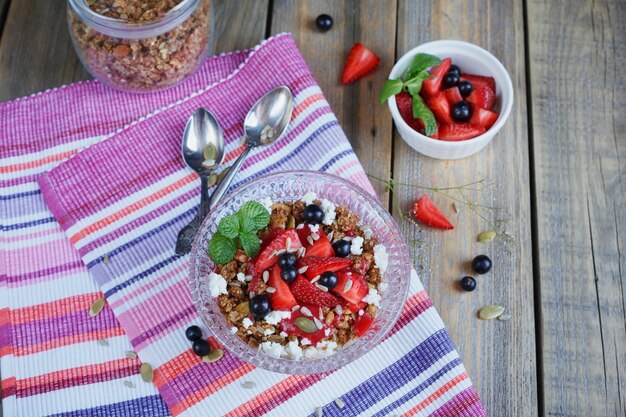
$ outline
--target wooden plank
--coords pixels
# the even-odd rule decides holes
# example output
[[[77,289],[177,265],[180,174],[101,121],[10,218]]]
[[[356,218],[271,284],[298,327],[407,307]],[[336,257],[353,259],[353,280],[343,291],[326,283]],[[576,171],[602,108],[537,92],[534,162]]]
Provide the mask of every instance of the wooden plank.
[[[5,21],[6,13],[7,13],[10,2],[10,0],[0,0],[0,34],[1,36],[3,26]]]
[[[0,102],[49,88],[72,82],[91,78],[78,59],[71,42],[67,28],[65,2],[45,0],[21,0],[12,2],[0,42]],[[217,36],[216,51],[220,52],[251,47],[264,37],[268,10],[268,0],[240,2],[234,2],[226,0],[215,0],[215,36]],[[246,22],[245,30],[232,22]]]
[[[440,187],[455,186],[483,178],[494,184],[481,191],[467,191],[468,198],[475,203],[502,208],[496,211],[478,209],[481,214],[492,220],[503,219],[495,225],[497,230],[511,234],[513,239],[500,236],[488,244],[476,243],[476,237],[482,231],[492,229],[494,224],[481,220],[469,207],[459,204],[460,212],[456,214],[449,199],[436,192],[396,186],[398,200],[394,199],[394,215],[409,211],[413,202],[424,193],[430,196],[455,225],[453,231],[443,231],[401,222],[422,279],[448,328],[489,415],[502,417],[537,416],[537,393],[531,243],[528,139],[525,92],[525,69],[523,7],[521,0],[508,1],[492,0],[470,2],[399,0],[397,50],[399,56],[417,45],[436,39],[460,39],[482,46],[499,58],[511,74],[515,93],[513,111],[504,127],[489,146],[478,154],[462,160],[448,161],[430,159],[415,152],[396,134],[394,142],[394,177],[398,182]],[[473,293],[462,293],[457,282],[465,275],[471,274],[470,260],[483,252],[495,262],[492,271],[486,275],[476,276],[478,287]],[[490,304],[503,305],[513,317],[511,321],[480,321],[475,316],[480,307]]]
[[[626,8],[622,0],[532,1],[527,4],[532,107],[533,154],[536,190],[538,278],[540,299],[541,358],[544,393],[542,412],[548,416],[626,416],[626,252],[626,110],[626,90],[624,72],[626,65]]]
[[[377,176],[389,176],[391,161],[392,125],[386,109],[378,103],[380,87],[393,66],[395,50],[396,1],[316,1],[274,0],[271,32],[275,33],[290,31],[294,37],[366,171]],[[341,86],[339,79],[348,51],[357,40],[381,57],[381,65],[374,73],[349,86]],[[335,22],[330,32],[322,33],[315,28],[314,20],[321,13],[330,14]],[[382,201],[386,204],[389,198],[384,186],[377,183],[376,190]]]

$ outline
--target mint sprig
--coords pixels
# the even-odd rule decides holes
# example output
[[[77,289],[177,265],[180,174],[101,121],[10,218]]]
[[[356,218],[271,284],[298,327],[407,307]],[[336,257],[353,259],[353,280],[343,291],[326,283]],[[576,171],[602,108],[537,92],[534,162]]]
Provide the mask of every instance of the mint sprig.
[[[380,101],[382,105],[385,102],[390,98],[403,91],[407,92],[412,98],[413,117],[421,119],[425,126],[425,134],[429,136],[435,133],[437,129],[436,121],[433,113],[426,105],[420,94],[423,82],[430,77],[428,68],[441,64],[441,59],[433,55],[422,53],[417,53],[405,73],[404,80],[400,79],[391,79],[386,81],[381,92]]]
[[[211,239],[208,245],[208,253],[212,260],[218,264],[225,264],[229,262],[233,259],[238,248],[241,247],[249,257],[253,257],[257,255],[260,249],[260,240],[256,233],[265,227],[269,224],[270,215],[267,209],[259,203],[254,201],[248,201],[234,214],[224,217],[218,225],[218,229]]]

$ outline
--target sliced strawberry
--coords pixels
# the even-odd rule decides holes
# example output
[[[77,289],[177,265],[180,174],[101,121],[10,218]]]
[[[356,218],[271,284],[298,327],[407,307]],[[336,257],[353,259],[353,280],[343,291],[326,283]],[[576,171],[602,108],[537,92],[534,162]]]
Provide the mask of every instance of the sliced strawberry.
[[[361,308],[362,299],[366,296],[369,290],[369,287],[366,281],[352,270],[342,270],[337,272],[338,282],[334,289],[332,291],[337,294],[350,303],[351,311],[353,307],[357,307],[354,312]],[[352,283],[348,284],[349,280]]]
[[[304,315],[298,310],[292,313],[290,319],[283,319],[280,323],[281,331],[283,331],[289,335],[293,335],[300,336],[309,340],[313,346],[326,337],[325,333],[325,329],[329,327],[324,324],[323,328],[317,330],[313,333],[308,333],[303,331],[295,325],[295,320],[300,317],[304,317],[311,318]],[[309,308],[313,313],[318,307],[309,306]]]
[[[461,101],[463,101],[463,99],[458,87],[453,87],[445,90],[444,89],[444,93],[449,104],[451,106]]]
[[[312,235],[309,226],[304,227],[297,230],[300,241],[302,242],[306,249],[305,257],[315,256],[324,257],[334,256],[334,251],[331,244],[323,230],[319,229],[316,233],[318,236],[317,240],[313,240],[313,244],[311,245],[309,244],[308,237]]]
[[[311,279],[328,271],[337,271],[349,267],[354,263],[351,259],[335,257],[320,257],[312,256],[310,257],[304,257],[299,259],[297,264],[298,268],[307,267],[306,271],[303,273],[310,279]]]
[[[272,229],[266,236],[261,239],[260,250],[261,253],[276,237],[283,233],[284,229],[279,227],[275,227],[277,228]]]
[[[442,60],[441,64],[431,69],[430,72],[431,77],[423,81],[422,86],[421,92],[424,97],[432,97],[439,91],[444,77],[448,71],[451,65],[451,58],[447,58]]]
[[[364,314],[356,317],[353,327],[353,331],[356,336],[359,337],[363,336],[372,326],[374,322],[374,317],[368,313]]]
[[[498,118],[498,114],[490,110],[487,110],[471,104],[471,108],[472,114],[469,123],[473,125],[482,127],[487,130],[495,123]]]
[[[268,283],[269,286],[275,288],[275,292],[269,294],[270,302],[273,310],[289,310],[297,304],[296,300],[293,295],[288,284],[280,277],[281,270],[278,264],[276,264],[272,267]]]
[[[292,293],[297,301],[302,304],[311,304],[315,306],[328,307],[332,308],[341,303],[339,298],[329,292],[322,291],[301,275],[296,278],[296,279],[291,286]]]
[[[466,99],[470,103],[472,103],[484,109],[492,110],[495,103],[495,94],[493,90],[486,86],[474,90]]]
[[[413,206],[413,214],[417,220],[430,226],[447,230],[455,228],[454,227],[427,195],[423,195]]]
[[[468,123],[452,123],[450,124],[441,125],[438,131],[439,135],[439,139],[449,141],[459,141],[473,138],[482,134],[487,130],[480,126],[472,125]]]
[[[276,251],[287,248],[287,239],[290,239],[290,249],[298,249],[302,247],[302,245],[295,229],[290,229],[285,231],[284,231],[272,240],[270,244],[263,249],[259,255],[255,265],[255,274],[261,274],[266,270],[277,262],[278,258],[275,254]]]
[[[401,116],[406,123],[414,130],[422,134],[425,134],[425,127],[421,119],[413,118],[411,97],[407,92],[403,92],[396,95],[396,102]],[[429,137],[433,138],[438,138],[438,133],[436,132]]]
[[[452,123],[453,121],[450,114],[450,105],[446,97],[445,93],[439,92],[433,96],[426,100],[426,103],[435,116],[435,117],[440,123],[447,124]]]
[[[380,58],[373,53],[359,42],[357,42],[351,49],[346,60],[342,74],[341,83],[345,85],[349,84],[358,79],[368,74],[376,69],[380,62]]]
[[[461,81],[469,81],[472,85],[475,90],[487,86],[495,93],[496,89],[496,84],[494,78],[489,76],[483,76],[471,74],[462,74],[460,78]]]

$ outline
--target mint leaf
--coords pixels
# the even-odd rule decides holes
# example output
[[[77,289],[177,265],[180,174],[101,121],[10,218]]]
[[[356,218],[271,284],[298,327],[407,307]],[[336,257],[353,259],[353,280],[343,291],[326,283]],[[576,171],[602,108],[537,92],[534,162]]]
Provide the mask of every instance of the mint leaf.
[[[241,243],[244,250],[249,257],[253,257],[256,256],[260,249],[260,240],[256,233],[241,233],[239,237]]]
[[[208,247],[208,251],[209,255],[214,262],[218,264],[225,264],[231,261],[235,255],[236,249],[236,245],[233,239],[231,239],[223,235],[218,231],[212,237],[209,243]]]
[[[264,206],[257,202],[253,201],[249,201],[244,203],[237,213],[240,223],[243,224],[247,219],[251,219],[254,225],[253,230],[247,230],[248,232],[255,231],[259,230],[263,228],[268,224],[270,219],[270,215],[268,211]]]
[[[380,99],[381,105],[391,97],[401,92],[403,87],[403,82],[399,78],[395,80],[386,80],[383,86],[381,93]]]
[[[235,215],[230,215],[223,218],[220,222],[218,227],[218,231],[227,238],[234,239],[237,237],[240,231],[240,223],[238,217]]]
[[[256,232],[256,226],[254,221],[250,218],[246,218],[243,222],[240,219],[240,232],[243,233],[252,233]]]
[[[414,95],[412,98],[412,103],[413,117],[418,118],[422,120],[425,126],[425,133],[427,137],[433,134],[437,131],[437,126],[435,118],[432,112],[426,105],[422,98],[418,95]]]
[[[406,79],[408,80],[414,78],[416,75],[430,67],[438,65],[441,63],[441,60],[436,56],[424,53],[417,53],[411,63],[406,74]]]
[[[420,93],[422,85],[423,80],[424,79],[418,76],[417,76],[412,79],[408,81],[404,84],[404,86],[409,94],[412,96],[418,95]]]

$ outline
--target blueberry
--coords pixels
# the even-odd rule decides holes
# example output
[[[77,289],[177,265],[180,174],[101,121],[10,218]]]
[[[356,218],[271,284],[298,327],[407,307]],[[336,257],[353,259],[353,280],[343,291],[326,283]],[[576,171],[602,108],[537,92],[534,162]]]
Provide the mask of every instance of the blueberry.
[[[454,121],[459,122],[466,122],[470,119],[471,115],[471,109],[468,103],[464,101],[461,101],[454,104],[451,109],[451,115]]]
[[[293,266],[286,266],[281,270],[280,274],[281,278],[284,282],[289,283],[293,282],[297,277],[298,273],[295,267]]]
[[[466,291],[470,292],[475,290],[477,284],[475,279],[470,276],[466,276],[461,279],[460,284],[461,288]]]
[[[341,239],[342,240],[338,240],[332,244],[333,249],[337,257],[347,257],[351,252],[351,243],[345,240]]]
[[[472,267],[476,273],[481,274],[485,274],[491,270],[492,266],[492,262],[490,258],[485,255],[478,255],[473,259],[472,263]]]
[[[447,87],[453,87],[459,84],[460,80],[460,77],[456,74],[448,72],[445,76],[443,80],[444,86]]]
[[[452,64],[449,69],[448,72],[448,74],[454,74],[460,77],[461,73],[461,71],[460,67],[454,64]]]
[[[473,90],[473,88],[472,84],[468,81],[461,81],[458,86],[460,93],[463,97],[467,97]]]
[[[324,217],[324,213],[322,209],[317,205],[313,204],[308,204],[305,209],[304,216],[306,222],[313,225],[317,224],[322,223]]]
[[[337,283],[338,283],[338,279],[337,275],[333,272],[329,271],[322,273],[319,280],[319,284],[329,289],[330,290],[336,287]]]
[[[194,341],[198,340],[202,338],[202,333],[201,329],[197,326],[195,325],[191,325],[193,326],[188,327],[185,332],[186,338],[190,341]]]
[[[196,355],[201,357],[205,356],[209,354],[211,350],[210,345],[207,341],[203,339],[195,340],[192,344],[192,350]]]
[[[291,253],[284,253],[279,256],[278,260],[278,264],[281,269],[285,268],[286,267],[295,265],[297,258],[295,254]]]
[[[315,22],[316,26],[320,31],[325,32],[331,29],[333,24],[333,20],[331,16],[326,14],[321,14],[316,18]]]
[[[270,311],[270,303],[269,298],[266,294],[261,294],[255,296],[250,300],[249,305],[250,312],[257,318],[261,319],[265,317]]]

